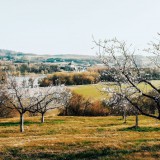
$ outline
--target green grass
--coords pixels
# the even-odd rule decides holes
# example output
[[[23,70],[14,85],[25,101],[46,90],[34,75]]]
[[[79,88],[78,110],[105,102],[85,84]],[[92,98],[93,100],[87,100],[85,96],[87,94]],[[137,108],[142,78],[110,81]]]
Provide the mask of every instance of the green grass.
[[[32,159],[55,160],[79,160],[77,159],[90,160],[94,159],[103,160],[109,159],[107,160],[136,159],[142,159],[146,160],[153,159],[160,159],[160,122],[150,118],[142,116],[139,116],[140,121],[138,130],[133,127],[135,123],[135,117],[131,116],[127,118],[127,122],[125,125],[122,118],[117,116],[99,117],[63,117],[47,116],[44,124],[40,124],[40,117],[25,117],[25,133],[20,133],[19,131],[18,118],[0,119],[0,159],[12,160],[28,160]]]
[[[106,98],[109,96],[106,93],[102,92],[102,88],[106,86],[104,85],[98,84],[95,84],[91,85],[84,85],[74,86],[70,87],[70,89],[79,94],[83,95],[84,97],[93,99],[98,100],[103,100],[101,99]],[[139,88],[143,90],[145,91],[143,92],[147,92],[151,91],[152,88],[148,85],[145,85],[144,83],[140,83],[142,84],[138,85]],[[160,87],[160,80],[152,80],[151,83],[157,87]]]
[[[84,96],[84,97],[94,99],[96,100],[105,98],[107,97],[105,93],[103,92],[102,91],[103,86],[99,84],[94,84],[96,85],[82,85],[71,87],[70,86],[71,90],[72,90],[77,93]]]

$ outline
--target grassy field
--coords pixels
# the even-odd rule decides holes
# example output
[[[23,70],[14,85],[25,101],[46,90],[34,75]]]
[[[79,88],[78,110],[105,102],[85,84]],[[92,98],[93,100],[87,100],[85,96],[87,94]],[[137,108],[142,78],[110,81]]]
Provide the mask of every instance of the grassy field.
[[[103,92],[101,92],[103,87],[102,85],[98,84],[94,84],[92,85],[81,85],[69,87],[70,89],[77,93],[82,95],[87,98],[94,98],[95,100],[98,99],[102,99],[106,97],[107,97],[105,93]]]
[[[132,160],[136,159],[143,160],[155,160],[160,159],[160,122],[153,119],[140,116],[140,127],[136,130],[132,127],[135,122],[135,117],[128,117],[128,120],[126,124],[124,124],[122,118],[117,116],[101,117],[64,117],[48,116],[45,123],[43,124],[40,123],[40,117],[35,117],[25,118],[25,133],[19,133],[19,129],[18,118],[0,119],[0,159],[11,160],[9,159],[18,160],[40,159],[47,160],[76,160],[81,159],[88,160],[88,159],[92,160],[96,159],[103,160],[122,160],[120,159],[128,160],[128,159]]]
[[[106,86],[104,85],[98,84],[95,84],[91,85],[82,85],[69,87],[70,89],[79,94],[83,95],[83,96],[88,98],[92,98],[96,100],[97,100],[101,99],[100,100],[104,98],[107,98],[107,94],[103,92],[102,93],[102,88]],[[148,85],[143,84],[145,83],[141,83],[139,86],[139,88],[145,91],[146,92],[147,92],[151,91],[151,87]],[[151,81],[153,85],[158,86],[156,87],[160,86],[160,80],[154,80],[152,81]]]

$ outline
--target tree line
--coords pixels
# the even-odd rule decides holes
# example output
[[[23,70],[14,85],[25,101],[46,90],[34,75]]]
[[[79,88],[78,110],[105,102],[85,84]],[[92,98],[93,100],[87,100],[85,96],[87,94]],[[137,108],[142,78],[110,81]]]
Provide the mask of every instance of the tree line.
[[[99,82],[99,74],[95,72],[59,72],[52,74],[47,76],[47,77],[43,79],[39,82],[41,87],[45,87],[50,85],[52,84],[57,85],[57,84],[74,85],[79,85],[90,84],[94,84],[98,82]]]
[[[4,71],[8,71],[17,76],[21,75],[25,75],[30,73],[41,74],[49,74],[55,72],[59,72],[60,70],[59,66],[54,64],[45,64],[43,63],[39,64],[31,63],[27,62],[29,63],[18,63],[5,65],[3,68]]]

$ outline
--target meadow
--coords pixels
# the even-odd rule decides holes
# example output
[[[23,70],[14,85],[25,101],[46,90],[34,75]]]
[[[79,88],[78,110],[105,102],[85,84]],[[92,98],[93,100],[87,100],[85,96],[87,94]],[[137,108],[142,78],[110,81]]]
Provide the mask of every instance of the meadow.
[[[71,90],[81,95],[82,95],[87,98],[91,98],[97,100],[101,100],[105,98],[109,98],[108,97],[107,93],[103,92],[103,88],[106,86],[104,84],[98,83],[100,84],[85,85],[81,85],[73,86],[69,87]],[[143,83],[139,84],[141,85],[138,85],[139,88],[143,90],[145,91],[143,92],[147,92],[151,91],[152,88],[150,86]],[[157,87],[159,87],[160,85],[160,80],[152,80],[151,83]]]
[[[71,90],[78,94],[82,95],[87,98],[94,98],[96,100],[100,100],[104,98],[107,98],[107,95],[103,92],[101,92],[103,87],[101,84],[90,84],[92,85],[88,84],[90,85],[78,85],[69,87]]]
[[[40,116],[30,117],[25,116],[25,133],[19,133],[19,117],[0,119],[0,160],[28,160],[32,159],[53,160],[77,160],[81,159],[86,160],[124,160],[128,159],[132,160],[136,159],[137,160],[155,160],[160,159],[160,121],[143,116],[139,116],[139,128],[136,129],[133,127],[135,123],[135,117],[131,116],[127,117],[127,123],[123,123],[122,117],[118,116],[96,117],[68,117],[55,116],[59,112],[53,110],[46,115],[45,123],[40,123]],[[94,85],[71,86],[70,89],[87,98],[91,98],[96,100],[106,98],[108,96],[102,92],[103,85],[99,84],[92,84]],[[149,86],[142,84],[138,87],[144,88],[147,92],[151,90]],[[152,81],[153,84],[157,86],[160,84],[160,81]]]
[[[137,130],[133,128],[135,121],[135,117],[131,116],[127,118],[127,122],[125,125],[123,122],[122,117],[115,116],[101,117],[67,117],[47,116],[44,124],[40,123],[40,117],[25,117],[25,132],[20,134],[19,129],[19,118],[0,119],[0,160],[27,160],[31,159],[56,160],[76,160],[80,159],[87,160],[89,159],[92,160],[96,159],[101,160],[116,160],[127,159],[134,160],[132,159],[156,160],[160,158],[160,122],[156,120],[146,117],[140,116],[139,128]]]

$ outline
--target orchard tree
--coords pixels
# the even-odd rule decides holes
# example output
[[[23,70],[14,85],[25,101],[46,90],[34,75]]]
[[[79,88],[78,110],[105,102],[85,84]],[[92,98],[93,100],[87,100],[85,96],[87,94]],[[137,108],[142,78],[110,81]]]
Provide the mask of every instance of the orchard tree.
[[[60,102],[63,107],[63,108],[65,111],[65,116],[69,115],[68,114],[68,110],[70,105],[70,100],[72,97],[73,96],[70,90],[69,89],[65,89],[65,91],[61,93],[61,95]]]
[[[41,122],[44,123],[44,116],[47,111],[58,108],[63,107],[61,106],[65,105],[66,101],[63,100],[66,99],[69,93],[66,89],[66,87],[62,85],[58,86],[43,87],[39,88],[38,95],[40,95],[36,97],[37,105],[36,105],[32,108],[31,108],[30,112],[34,112],[33,113],[37,112],[41,114]],[[40,100],[43,99],[43,101]]]
[[[112,93],[108,99],[104,101],[106,105],[107,106],[111,108],[111,112],[113,112],[119,115],[120,114],[122,114],[122,116],[125,124],[127,122],[127,118],[128,114],[134,114],[136,118],[135,119],[135,128],[138,128],[138,115],[139,113],[137,109],[132,105],[124,98],[118,93],[118,95],[113,89],[111,90],[110,88],[110,91],[107,91],[111,94]]]
[[[35,108],[35,106],[45,100],[46,97],[50,95],[48,94],[42,97],[41,97],[39,90],[39,88],[30,88],[25,86],[25,89],[23,86],[23,82],[22,85],[17,84],[17,82],[14,76],[8,76],[7,81],[7,83],[5,87],[3,97],[3,101],[1,101],[1,105],[2,104],[7,108],[11,108],[9,109],[15,110],[19,113],[20,117],[20,132],[24,132],[24,114],[27,112],[33,111],[33,108]],[[39,98],[40,97],[42,98]],[[9,105],[6,105],[7,104]]]
[[[153,83],[142,76],[143,70],[139,64],[140,63],[135,53],[136,53],[135,49],[132,49],[132,45],[128,46],[125,41],[119,41],[119,40],[115,38],[113,39],[107,40],[101,41],[101,40],[97,42],[98,41],[93,40],[96,48],[97,48],[98,52],[97,53],[102,62],[106,65],[107,69],[104,74],[110,77],[112,81],[112,82],[108,83],[108,82],[104,83],[106,90],[107,94],[115,94],[128,102],[131,105],[140,113],[143,115],[151,117],[160,120],[160,84],[157,88]],[[150,65],[155,67],[156,68],[160,67],[159,66],[159,60],[157,61],[159,57],[160,53],[160,42],[156,43],[152,43],[150,48],[144,51],[146,51],[154,54],[154,56],[150,56],[151,60],[151,64]],[[155,102],[156,106],[156,109],[157,113],[155,114],[150,113],[147,109],[143,107],[143,103],[140,103],[143,98],[147,98]],[[145,90],[143,86],[148,86],[152,91],[156,92],[156,96],[151,94]],[[112,91],[109,89],[112,88]]]

